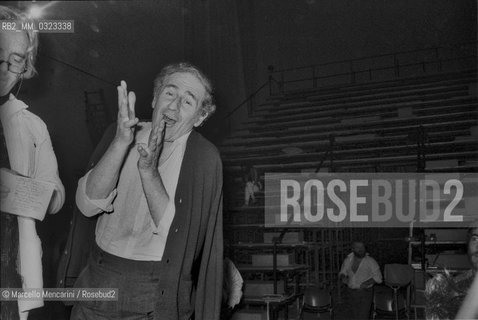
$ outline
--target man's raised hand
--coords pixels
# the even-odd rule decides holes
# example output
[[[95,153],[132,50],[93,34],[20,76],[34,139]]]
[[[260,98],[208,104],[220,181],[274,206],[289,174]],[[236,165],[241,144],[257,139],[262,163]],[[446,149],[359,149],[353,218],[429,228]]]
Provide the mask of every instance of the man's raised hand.
[[[138,162],[138,168],[140,171],[152,174],[156,174],[157,172],[158,164],[162,149],[164,139],[165,129],[165,121],[161,120],[158,126],[153,126],[149,138],[147,147],[145,144],[139,144],[137,148],[140,155]]]
[[[128,145],[132,143],[134,139],[134,129],[136,125],[139,121],[135,116],[135,105],[136,97],[134,92],[127,92],[127,85],[125,81],[121,81],[121,85],[117,87],[118,93],[118,115],[117,126],[116,139],[120,142]]]

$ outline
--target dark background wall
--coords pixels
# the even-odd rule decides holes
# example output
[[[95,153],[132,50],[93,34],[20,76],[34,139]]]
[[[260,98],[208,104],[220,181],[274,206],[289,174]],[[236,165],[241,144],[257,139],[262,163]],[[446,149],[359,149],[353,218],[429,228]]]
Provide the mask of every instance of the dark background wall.
[[[33,111],[47,123],[59,163],[61,177],[67,189],[67,202],[61,212],[38,224],[46,255],[54,271],[55,249],[67,235],[77,181],[82,174],[95,144],[91,141],[87,128],[85,112],[84,91],[104,89],[106,108],[112,122],[116,115],[116,84],[125,79],[138,96],[137,113],[144,118],[150,117],[152,84],[154,77],[166,63],[185,60],[195,63],[211,77],[216,86],[218,112],[202,130],[213,140],[218,141],[224,134],[224,116],[267,79],[267,65],[283,68],[365,56],[476,40],[476,0],[389,0],[209,0],[142,0],[138,1],[95,1],[57,2],[45,11],[45,19],[75,19],[75,34],[41,34],[40,56],[38,62],[39,76],[27,82],[19,98],[25,100]],[[18,1],[7,3],[23,9],[31,6],[31,2]],[[240,110],[235,119],[245,119],[245,110]]]
[[[339,60],[439,46],[476,40],[476,1],[430,0],[417,1],[411,0],[392,1],[382,0],[319,0],[285,1],[263,0],[261,1],[240,1],[243,7],[248,6],[252,8],[242,13],[246,25],[252,23],[250,28],[244,27],[255,38],[250,49],[249,71],[256,70],[256,85],[265,79],[267,66],[272,64],[277,68],[287,68]]]

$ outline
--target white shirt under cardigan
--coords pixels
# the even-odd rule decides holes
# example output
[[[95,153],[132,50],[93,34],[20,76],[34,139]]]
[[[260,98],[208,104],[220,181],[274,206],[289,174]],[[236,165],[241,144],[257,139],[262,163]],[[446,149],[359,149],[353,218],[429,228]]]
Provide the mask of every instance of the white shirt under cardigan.
[[[76,196],[76,203],[81,212],[88,217],[101,213],[96,226],[96,242],[101,249],[111,254],[128,259],[146,261],[160,261],[163,255],[169,230],[175,215],[175,205],[174,200],[181,167],[187,142],[190,132],[173,141],[170,147],[171,154],[158,168],[164,186],[169,197],[169,202],[164,214],[156,227],[153,221],[142,186],[137,164],[139,155],[135,144],[131,147],[120,173],[117,186],[106,199],[90,199],[86,194],[86,182],[91,170],[79,181]],[[151,123],[139,123],[134,143],[147,143],[151,130]]]
[[[352,267],[354,259],[354,253],[350,253],[343,262],[339,275],[342,274],[348,276],[348,287],[351,289],[359,289],[361,284],[366,281],[372,278],[378,283],[382,283],[382,275],[379,266],[375,260],[367,254],[363,257],[361,262],[356,272],[352,272]],[[370,287],[374,285],[373,284],[368,286]]]
[[[10,94],[9,100],[0,107],[0,118],[2,123],[11,169],[22,175],[43,181],[50,182],[56,186],[50,206],[50,213],[56,213],[61,209],[65,198],[65,191],[58,174],[57,162],[46,125],[40,118],[27,110],[27,105]],[[37,234],[34,220],[30,218],[18,217],[19,237],[19,272],[22,278],[22,285],[24,289],[31,288],[43,288],[41,254],[42,256],[41,242]],[[26,319],[29,310],[43,306],[43,299],[31,300],[19,300],[20,319]]]

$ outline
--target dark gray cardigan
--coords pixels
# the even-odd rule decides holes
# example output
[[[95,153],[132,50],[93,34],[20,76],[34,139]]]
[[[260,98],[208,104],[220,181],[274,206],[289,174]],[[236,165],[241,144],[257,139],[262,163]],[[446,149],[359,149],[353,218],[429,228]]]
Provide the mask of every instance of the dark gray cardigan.
[[[157,300],[157,310],[156,314],[160,313],[160,319],[174,320],[179,319],[213,320],[219,319],[222,295],[223,255],[222,210],[222,163],[217,148],[193,129],[188,139],[178,181],[175,198],[176,213],[170,228],[179,232],[169,232],[162,260],[169,260],[168,267],[163,265],[159,283],[165,289],[161,299]],[[86,263],[91,247],[95,242],[95,229],[97,217],[86,218],[77,208],[73,214],[72,225],[63,255],[59,265],[58,280],[58,287],[71,287]],[[93,167],[106,150],[114,135],[116,127],[112,126],[107,131],[93,154],[89,167]]]

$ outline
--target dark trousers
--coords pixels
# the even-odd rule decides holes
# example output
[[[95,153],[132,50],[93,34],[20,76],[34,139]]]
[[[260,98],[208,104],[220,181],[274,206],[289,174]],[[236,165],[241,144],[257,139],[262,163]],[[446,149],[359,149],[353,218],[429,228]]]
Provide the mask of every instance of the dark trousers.
[[[17,271],[17,265],[19,241],[18,221],[16,216],[4,212],[0,212],[0,234],[1,238],[0,242],[1,248],[1,263],[0,268],[1,274],[0,287],[5,288],[21,288],[22,286],[21,278]],[[19,319],[18,305],[16,300],[12,300],[8,301],[2,301],[0,304],[0,309],[1,313],[0,318],[2,320],[6,319],[13,320]],[[2,125],[0,121],[0,168],[11,168]],[[4,99],[0,104],[2,104],[6,101]]]
[[[348,289],[349,302],[350,308],[352,311],[352,319],[369,319],[371,307],[373,299],[373,287],[366,289]]]
[[[8,213],[0,212],[1,246],[1,276],[0,287],[5,288],[22,288],[21,278],[17,271],[17,266],[18,248],[19,242],[17,217]],[[9,301],[2,301],[0,306],[1,314],[0,319],[15,320],[19,318],[18,304],[16,300],[11,300]]]
[[[107,301],[103,300],[89,301],[78,301],[74,304],[70,320],[93,320],[120,319],[125,320],[154,319],[155,315],[155,303],[159,298],[159,279],[158,275],[160,271],[159,262],[147,261],[138,261],[126,259],[112,255],[102,250],[96,246],[89,258],[87,265],[80,275],[75,284],[75,288],[117,288],[118,301]]]

